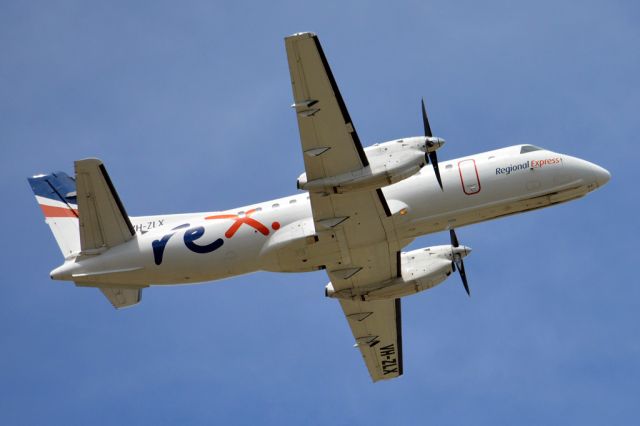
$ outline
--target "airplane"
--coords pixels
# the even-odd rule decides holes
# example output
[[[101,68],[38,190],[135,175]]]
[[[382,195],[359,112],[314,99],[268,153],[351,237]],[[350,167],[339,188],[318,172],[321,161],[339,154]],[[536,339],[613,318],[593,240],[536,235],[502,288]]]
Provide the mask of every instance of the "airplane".
[[[466,293],[470,293],[463,260],[472,250],[458,242],[455,228],[574,200],[606,184],[610,179],[609,171],[585,160],[526,144],[512,146],[439,162],[436,153],[446,141],[434,136],[422,101],[423,135],[401,138],[363,148],[317,36],[309,31],[284,38],[293,92],[293,107],[297,119],[305,171],[297,180],[298,194],[224,211],[129,217],[101,160],[92,158],[75,161],[75,177],[59,172],[33,176],[28,180],[64,258],[64,263],[50,272],[51,279],[73,281],[76,286],[98,288],[117,309],[140,303],[143,288],[155,285],[206,282],[258,271],[287,272],[326,271],[330,280],[325,289],[326,297],[338,299],[373,382],[403,375],[401,298],[435,287],[457,270]],[[417,237],[443,231],[449,232],[450,244],[401,251]]]

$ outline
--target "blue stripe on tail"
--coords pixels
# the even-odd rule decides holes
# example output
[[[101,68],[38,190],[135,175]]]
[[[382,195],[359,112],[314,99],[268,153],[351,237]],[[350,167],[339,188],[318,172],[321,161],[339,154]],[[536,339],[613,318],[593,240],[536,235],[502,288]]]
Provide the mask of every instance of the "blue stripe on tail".
[[[28,178],[29,183],[35,195],[64,202],[68,204],[77,204],[75,179],[67,175],[66,173],[58,171],[50,174]]]

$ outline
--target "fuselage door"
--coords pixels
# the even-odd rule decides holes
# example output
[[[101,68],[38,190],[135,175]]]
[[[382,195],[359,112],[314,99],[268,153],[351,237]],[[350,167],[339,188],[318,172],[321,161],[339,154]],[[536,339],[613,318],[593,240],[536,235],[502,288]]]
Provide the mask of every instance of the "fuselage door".
[[[481,188],[478,171],[476,165],[475,160],[471,159],[459,161],[458,165],[463,192],[468,195],[472,195],[480,192]]]

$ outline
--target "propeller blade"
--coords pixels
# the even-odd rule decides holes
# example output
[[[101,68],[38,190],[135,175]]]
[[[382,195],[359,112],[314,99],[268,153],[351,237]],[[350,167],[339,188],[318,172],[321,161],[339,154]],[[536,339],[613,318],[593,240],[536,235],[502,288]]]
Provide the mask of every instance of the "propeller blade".
[[[450,229],[450,236],[451,242],[453,247],[457,247],[459,246],[459,242],[456,234],[454,229]]]
[[[443,186],[438,164],[437,155],[435,151],[430,152],[425,152],[425,161],[427,165],[431,163],[433,166],[434,172],[441,190],[443,190]],[[423,97],[421,100],[422,117],[424,129],[424,133],[426,137],[432,137],[432,131],[429,122],[424,101]],[[427,142],[429,147],[433,146],[433,142]]]
[[[452,267],[452,271],[455,272],[456,268],[460,274],[464,288],[468,295],[470,296],[470,290],[468,284],[466,273],[464,266],[463,260],[459,253],[453,255]],[[454,229],[450,229],[450,235],[451,245],[455,248],[459,247],[459,241],[456,234]]]
[[[462,279],[463,285],[468,295],[469,296],[470,296],[470,292],[467,280],[466,273],[464,268],[464,264],[461,258],[459,261],[458,268],[460,275]]]
[[[432,134],[428,119],[424,102],[424,99],[421,99],[422,109],[422,114],[424,130],[425,136],[432,137]]]
[[[436,178],[441,189],[442,190],[443,190],[443,186],[438,163],[436,151],[433,151],[429,153],[429,157],[431,160]]]

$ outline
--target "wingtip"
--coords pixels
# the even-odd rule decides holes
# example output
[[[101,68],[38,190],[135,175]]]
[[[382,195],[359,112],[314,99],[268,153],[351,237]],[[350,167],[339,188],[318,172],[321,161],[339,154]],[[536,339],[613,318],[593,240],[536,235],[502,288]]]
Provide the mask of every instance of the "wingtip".
[[[313,32],[296,32],[298,33],[294,33],[285,37],[285,39],[300,38],[308,38],[317,37],[317,35]]]

